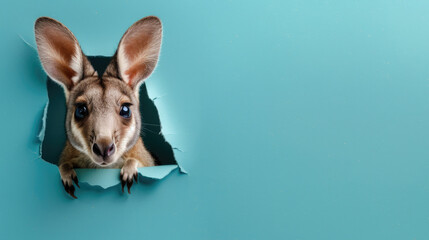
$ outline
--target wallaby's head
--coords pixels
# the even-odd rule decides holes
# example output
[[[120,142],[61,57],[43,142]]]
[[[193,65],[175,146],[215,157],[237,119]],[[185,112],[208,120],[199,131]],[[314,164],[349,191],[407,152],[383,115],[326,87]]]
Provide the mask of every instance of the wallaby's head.
[[[128,150],[135,145],[140,136],[141,120],[140,116],[138,95],[140,86],[143,82],[152,72],[157,64],[162,38],[162,26],[160,21],[157,17],[151,16],[142,19],[133,24],[125,33],[121,39],[117,50],[106,70],[101,76],[96,72],[87,58],[83,53],[78,42],[70,30],[58,21],[45,17],[38,18],[35,24],[35,33],[38,51],[42,65],[48,76],[64,88],[67,105],[66,127],[68,139],[75,148],[89,156],[96,165],[106,167],[114,163]]]

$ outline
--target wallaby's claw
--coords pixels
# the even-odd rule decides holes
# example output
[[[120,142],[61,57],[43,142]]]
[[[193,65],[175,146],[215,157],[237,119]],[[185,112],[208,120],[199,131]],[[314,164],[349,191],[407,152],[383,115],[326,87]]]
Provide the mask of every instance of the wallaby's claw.
[[[124,192],[124,188],[126,184],[127,185],[128,193],[131,194],[131,192],[130,190],[134,182],[138,183],[138,171],[130,168],[123,167],[121,170],[120,178],[121,184],[122,192]]]
[[[71,177],[73,178],[72,179],[74,183],[75,183],[78,188],[80,188],[79,184],[78,183],[78,179],[76,175],[75,175]]]
[[[69,182],[64,182],[62,179],[62,182],[66,192],[72,197],[75,199],[77,199],[77,198],[74,193],[75,192],[75,188],[72,182],[70,185]]]
[[[74,183],[78,187],[79,187],[78,180],[77,176],[75,172],[72,168],[60,168],[60,172],[61,178],[65,191],[72,197],[76,199],[78,199],[77,198],[74,193],[75,191]]]

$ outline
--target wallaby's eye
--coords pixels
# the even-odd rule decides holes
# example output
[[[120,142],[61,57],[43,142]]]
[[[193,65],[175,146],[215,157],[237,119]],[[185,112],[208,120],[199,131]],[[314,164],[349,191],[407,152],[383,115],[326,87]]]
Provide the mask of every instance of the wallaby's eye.
[[[131,114],[131,112],[130,107],[129,109],[130,104],[123,104],[120,109],[120,114],[119,112],[120,116],[121,116],[125,118],[130,118]]]
[[[76,106],[75,114],[75,118],[78,120],[80,120],[86,117],[84,116],[87,116],[88,112],[88,110],[86,106],[82,104],[80,104]]]

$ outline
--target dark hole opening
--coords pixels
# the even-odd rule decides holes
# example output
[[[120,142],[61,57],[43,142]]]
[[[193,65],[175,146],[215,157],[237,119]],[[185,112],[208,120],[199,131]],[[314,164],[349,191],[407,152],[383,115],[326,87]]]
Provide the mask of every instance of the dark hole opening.
[[[66,104],[63,90],[59,85],[55,83],[48,77],[47,84],[49,103],[46,123],[45,136],[42,147],[42,158],[49,162],[57,165],[62,151],[66,141],[65,123],[66,111]],[[167,142],[161,132],[161,125],[157,108],[152,100],[148,96],[146,85],[144,83],[140,88],[140,109],[142,120],[141,134],[144,144],[156,160],[158,165],[177,165],[171,145]],[[97,72],[101,75],[110,62],[111,57],[98,56],[88,57],[88,58]]]

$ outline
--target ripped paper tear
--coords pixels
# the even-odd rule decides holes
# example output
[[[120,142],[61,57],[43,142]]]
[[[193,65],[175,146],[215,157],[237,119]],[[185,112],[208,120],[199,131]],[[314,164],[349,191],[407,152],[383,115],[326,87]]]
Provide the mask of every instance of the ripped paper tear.
[[[120,169],[75,169],[78,176],[79,182],[84,182],[92,186],[99,186],[105,189],[116,185],[120,183],[119,178],[120,173]],[[141,178],[142,177],[160,180],[167,176],[171,172],[179,167],[176,165],[162,165],[164,166],[146,167],[137,169]]]
[[[45,105],[43,112],[42,121],[42,126],[40,131],[38,135],[38,138],[40,142],[40,146],[39,150],[40,158],[42,155],[42,146],[44,139],[45,135],[46,123],[48,109],[49,103],[49,99]]]

